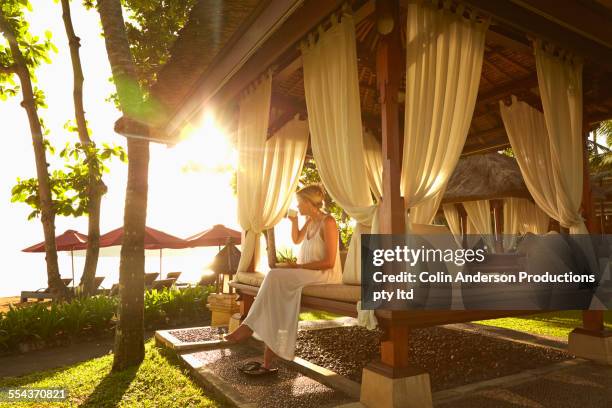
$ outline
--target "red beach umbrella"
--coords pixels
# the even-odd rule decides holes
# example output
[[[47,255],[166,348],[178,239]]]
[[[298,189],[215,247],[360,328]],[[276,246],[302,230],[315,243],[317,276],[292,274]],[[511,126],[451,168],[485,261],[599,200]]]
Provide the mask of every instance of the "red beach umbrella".
[[[162,250],[165,248],[179,249],[189,247],[186,241],[182,239],[150,227],[145,227],[144,248],[151,250],[159,249],[160,253],[160,277],[161,279],[162,265]],[[123,227],[120,227],[105,234],[100,237],[100,247],[106,247],[122,245],[123,237]]]
[[[186,244],[185,240],[155,229],[150,227],[145,227],[145,232],[144,243],[145,249],[183,248],[185,248]],[[123,227],[121,227],[104,234],[100,238],[100,247],[107,247],[119,245],[122,245],[123,235]]]
[[[55,237],[57,251],[70,251],[71,254],[73,286],[74,288],[74,255],[72,251],[86,248],[87,242],[87,235],[78,232],[74,230],[67,230],[62,234]],[[24,252],[45,252],[45,241],[39,243],[22,250]]]
[[[186,239],[189,247],[210,246],[218,246],[225,245],[230,237],[234,245],[241,244],[241,232],[228,228],[221,224],[218,224],[213,226],[213,227],[202,232],[194,235]]]

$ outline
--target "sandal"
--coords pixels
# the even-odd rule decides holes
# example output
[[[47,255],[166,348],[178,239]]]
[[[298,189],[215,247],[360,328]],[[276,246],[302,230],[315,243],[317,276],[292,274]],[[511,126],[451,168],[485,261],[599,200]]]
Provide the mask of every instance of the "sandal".
[[[259,362],[255,361],[251,361],[246,363],[238,369],[243,373],[252,376],[260,376],[277,373],[279,368],[266,368]]]

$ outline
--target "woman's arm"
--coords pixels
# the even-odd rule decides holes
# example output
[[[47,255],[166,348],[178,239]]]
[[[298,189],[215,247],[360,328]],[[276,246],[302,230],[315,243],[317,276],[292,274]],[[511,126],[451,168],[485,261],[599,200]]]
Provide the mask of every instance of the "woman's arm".
[[[325,251],[326,255],[325,258],[319,261],[311,262],[303,264],[295,264],[294,268],[300,268],[318,270],[324,270],[332,268],[334,266],[338,250],[338,229],[334,218],[330,216],[326,216],[324,223],[324,233]]]
[[[306,235],[307,227],[308,226],[310,222],[310,218],[309,217],[302,229],[299,228],[297,215],[296,217],[289,217],[292,223],[292,242],[293,240],[294,244],[298,244],[301,243]]]

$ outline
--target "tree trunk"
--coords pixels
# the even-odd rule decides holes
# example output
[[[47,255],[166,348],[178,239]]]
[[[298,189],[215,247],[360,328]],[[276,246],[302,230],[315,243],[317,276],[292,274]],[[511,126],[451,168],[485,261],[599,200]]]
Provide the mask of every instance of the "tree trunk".
[[[100,227],[100,213],[102,196],[107,189],[102,180],[100,168],[95,160],[90,160],[88,164],[89,172],[89,200],[87,209],[88,215],[88,237],[85,264],[80,284],[85,295],[94,295],[96,289],[94,285],[99,253]],[[90,145],[91,141],[87,127],[83,99],[83,85],[84,79],[79,52],[80,40],[75,33],[71,18],[69,0],[61,0],[63,20],[69,44],[73,73],[74,88],[73,93],[75,116],[79,139],[84,146]]]
[[[49,288],[51,293],[59,299],[68,296],[68,290],[61,280],[55,241],[55,213],[53,208],[48,169],[44,144],[42,127],[38,116],[30,74],[24,57],[19,47],[11,26],[5,19],[4,15],[0,12],[0,30],[8,41],[14,63],[14,73],[19,77],[23,98],[21,105],[26,111],[28,117],[34,151],[38,185],[38,191],[40,202],[41,220],[43,228],[45,244],[45,255]]]
[[[127,143],[128,157],[128,174],[124,218],[124,233],[121,253],[119,287],[120,298],[115,340],[113,370],[117,371],[140,363],[144,357],[144,235],[146,219],[148,183],[149,141],[129,138]],[[129,115],[143,104],[142,93],[138,84],[135,67],[129,47],[121,7],[120,0],[98,0],[98,10],[101,18],[106,46],[121,109],[125,115]]]
[[[144,229],[146,221],[148,182],[149,143],[142,140],[128,139],[128,177],[124,215],[124,232],[121,253],[119,287],[120,299],[115,341],[113,370],[121,370],[132,365],[140,363],[144,357]]]

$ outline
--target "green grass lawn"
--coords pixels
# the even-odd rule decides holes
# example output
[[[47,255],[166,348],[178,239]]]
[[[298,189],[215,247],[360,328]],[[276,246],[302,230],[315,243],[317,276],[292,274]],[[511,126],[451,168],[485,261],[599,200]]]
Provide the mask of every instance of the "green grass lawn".
[[[582,311],[561,311],[528,316],[505,318],[487,320],[476,322],[475,323],[500,327],[535,334],[562,338],[566,338],[573,329],[582,325]],[[604,315],[604,323],[606,328],[612,329],[612,311],[606,311]]]
[[[111,373],[112,354],[69,366],[19,377],[0,378],[0,387],[64,387],[68,389],[69,399],[62,403],[45,403],[39,402],[28,404],[0,403],[0,407],[30,406],[35,407],[115,407],[215,407],[222,406],[207,397],[202,390],[178,365],[178,358],[155,347],[153,340],[147,342],[145,359],[141,365],[118,373]]]

